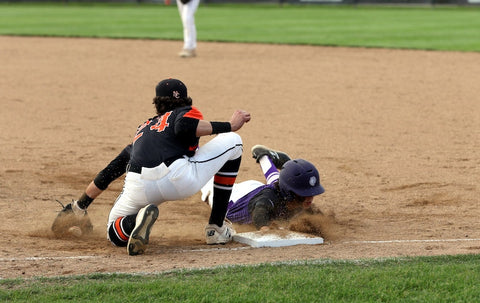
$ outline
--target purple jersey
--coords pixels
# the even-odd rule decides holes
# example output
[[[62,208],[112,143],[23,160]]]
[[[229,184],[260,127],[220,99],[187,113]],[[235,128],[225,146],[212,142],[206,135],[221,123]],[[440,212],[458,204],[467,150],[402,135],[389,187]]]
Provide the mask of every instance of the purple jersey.
[[[230,201],[227,208],[227,213],[226,217],[231,221],[237,223],[244,224],[248,224],[252,223],[252,218],[249,212],[249,204],[251,199],[264,189],[268,187],[273,187],[273,185],[263,185],[255,189],[239,199],[236,202]]]
[[[279,219],[286,219],[288,216],[288,211],[286,205],[287,197],[280,191],[276,185],[277,182],[273,182],[275,183],[263,185],[253,190],[237,200],[238,201],[229,201],[226,218],[235,223],[246,224],[253,223],[257,228],[268,225],[272,220]]]

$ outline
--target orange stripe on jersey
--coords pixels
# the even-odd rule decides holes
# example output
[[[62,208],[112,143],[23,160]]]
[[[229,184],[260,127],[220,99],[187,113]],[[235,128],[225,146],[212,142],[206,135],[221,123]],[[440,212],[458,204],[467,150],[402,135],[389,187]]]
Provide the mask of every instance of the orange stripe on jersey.
[[[135,141],[143,135],[143,131],[142,133],[140,133],[134,137],[133,141],[131,142],[135,143]]]
[[[129,237],[124,234],[121,228],[121,226],[120,224],[123,217],[119,217],[121,218],[116,219],[114,227],[118,235],[122,240],[127,241],[128,241]]]
[[[215,175],[214,180],[215,183],[224,185],[228,185],[233,186],[234,182],[235,184],[236,177],[231,177],[221,176]]]
[[[185,114],[184,117],[194,118],[195,119],[199,120],[203,120],[203,115],[197,108],[192,106],[192,109]]]

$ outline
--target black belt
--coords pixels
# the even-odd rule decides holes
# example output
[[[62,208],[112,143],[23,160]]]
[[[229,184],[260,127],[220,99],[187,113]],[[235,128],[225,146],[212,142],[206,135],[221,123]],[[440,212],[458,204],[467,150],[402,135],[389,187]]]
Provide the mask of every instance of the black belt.
[[[136,164],[133,164],[129,163],[127,167],[127,171],[136,173],[141,174],[142,168],[143,167]],[[175,161],[181,158],[182,158],[182,156],[180,157],[173,157],[162,162],[167,166],[168,167]]]

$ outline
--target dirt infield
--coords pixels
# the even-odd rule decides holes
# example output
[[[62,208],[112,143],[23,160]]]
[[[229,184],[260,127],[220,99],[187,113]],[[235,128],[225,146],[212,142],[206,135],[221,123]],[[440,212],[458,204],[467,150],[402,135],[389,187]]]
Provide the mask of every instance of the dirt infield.
[[[342,259],[401,256],[480,253],[480,188],[480,96],[477,89],[480,79],[480,53],[467,53],[245,44],[199,43],[198,58],[184,59],[176,57],[182,42],[168,41],[38,38],[0,37],[1,94],[0,137],[0,207],[2,215],[0,222],[0,278],[71,275],[99,272],[155,272],[177,268],[193,268],[232,264],[251,264],[260,262],[327,258]],[[88,209],[94,225],[94,234],[84,239],[55,238],[48,229],[60,207],[56,199],[66,203],[78,197],[91,179],[131,140],[137,125],[153,114],[154,85],[165,77],[178,77],[186,83],[196,106],[211,120],[226,120],[237,107],[252,112],[252,121],[239,132],[244,141],[245,152],[238,181],[253,179],[262,180],[261,172],[248,153],[252,146],[261,143],[309,160],[318,166],[326,192],[315,199],[315,204],[326,216],[312,218],[326,240],[326,244],[277,248],[250,248],[238,243],[212,247],[204,244],[203,230],[210,210],[200,199],[200,194],[179,202],[168,202],[160,206],[160,217],[153,229],[146,255],[129,257],[124,248],[113,247],[106,239],[105,225],[110,207],[123,186],[119,179]],[[247,226],[236,226],[239,231],[252,230]]]

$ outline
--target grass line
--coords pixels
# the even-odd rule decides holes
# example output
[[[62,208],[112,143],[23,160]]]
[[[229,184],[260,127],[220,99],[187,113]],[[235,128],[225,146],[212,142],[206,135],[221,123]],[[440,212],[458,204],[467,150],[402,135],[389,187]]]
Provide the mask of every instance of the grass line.
[[[326,260],[285,262],[252,266],[223,266],[214,268],[195,270],[179,270],[150,275],[112,274],[97,274],[73,277],[0,280],[0,301],[31,302],[57,302],[71,300],[78,302],[91,302],[92,300],[102,302],[298,302],[458,302],[476,302],[480,297],[480,290],[477,286],[480,276],[480,255],[460,255],[452,256],[400,258],[347,261],[338,261]]]
[[[463,51],[480,51],[480,7],[392,7],[297,5],[234,5],[202,4],[196,15],[196,21],[199,41],[246,42],[363,47],[400,48]],[[33,4],[0,4],[0,35],[54,36],[124,38],[182,40],[182,27],[176,6],[166,6],[162,4]]]

